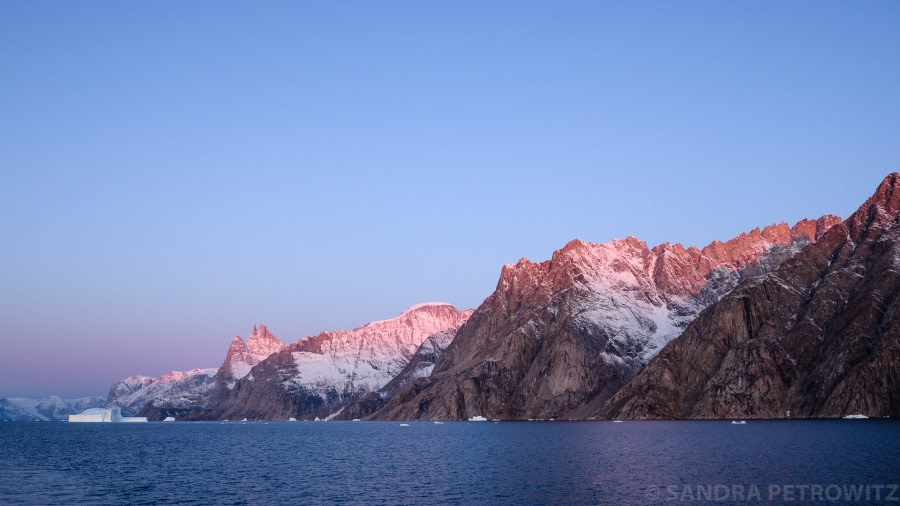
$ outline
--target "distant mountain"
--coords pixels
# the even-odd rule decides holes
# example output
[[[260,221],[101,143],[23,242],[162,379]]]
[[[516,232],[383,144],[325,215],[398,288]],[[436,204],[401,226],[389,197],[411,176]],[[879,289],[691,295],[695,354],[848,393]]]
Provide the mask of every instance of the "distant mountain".
[[[468,319],[472,311],[460,311],[451,305],[442,303],[426,303],[411,307],[394,319],[372,322],[358,329],[323,333],[296,342],[257,364],[216,402],[203,409],[181,413],[182,417],[208,419],[286,419],[290,417],[301,419],[326,418],[369,392],[378,390],[401,372],[426,338],[442,331],[454,331]]]
[[[894,173],[885,178],[874,193],[849,219],[831,228],[816,244],[811,245],[770,273],[745,281],[721,301],[710,307],[596,414],[602,417],[625,418],[835,417],[859,413],[869,416],[900,416],[900,285],[900,174]]]
[[[182,408],[193,406],[204,401],[215,385],[214,378],[218,370],[214,368],[188,370],[186,371],[171,371],[157,378],[138,375],[131,376],[112,385],[107,398],[108,405],[121,407],[122,416],[136,416],[149,403],[164,401],[167,405]]]
[[[0,421],[58,421],[67,420],[68,415],[79,413],[87,409],[106,406],[106,400],[98,397],[86,397],[75,399],[63,399],[57,396],[51,396],[45,399],[13,398],[0,398]]]
[[[446,342],[471,313],[443,303],[426,303],[413,306],[396,318],[373,322],[354,330],[327,332],[286,345],[262,325],[255,327],[245,342],[239,336],[234,338],[220,368],[169,373],[159,378],[134,376],[114,384],[109,395],[110,405],[122,407],[124,416],[136,414],[154,419],[170,416],[201,419],[232,418],[312,418],[329,416],[366,393],[378,390],[403,371],[423,341],[443,331],[448,335],[434,338],[433,343]]]
[[[254,326],[245,343],[239,335],[234,337],[222,365],[218,368],[195,369],[188,371],[173,371],[156,378],[137,375],[131,376],[112,385],[107,400],[109,405],[120,407],[124,416],[142,415],[146,407],[151,417],[161,417],[186,410],[207,407],[225,396],[225,392],[232,387],[236,381],[247,375],[252,367],[272,354],[285,348],[285,344],[271,333],[264,325]],[[165,407],[166,413],[161,412],[153,407]]]
[[[438,359],[431,375],[412,382],[376,413],[374,418],[401,419],[465,419],[474,415],[515,419],[589,416],[633,377],[666,343],[678,335],[705,307],[723,297],[744,278],[765,274],[809,244],[821,238],[840,218],[825,216],[817,220],[804,220],[791,227],[783,223],[745,233],[725,243],[716,241],[702,249],[666,243],[652,248],[632,237],[598,245],[575,240],[553,254],[551,260],[537,263],[524,259],[503,268],[495,292],[483,302]]]

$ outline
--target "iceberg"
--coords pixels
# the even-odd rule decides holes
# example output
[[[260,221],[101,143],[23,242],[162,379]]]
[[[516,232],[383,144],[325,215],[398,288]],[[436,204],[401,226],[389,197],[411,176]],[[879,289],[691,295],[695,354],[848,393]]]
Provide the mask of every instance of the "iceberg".
[[[468,421],[472,422],[479,421],[487,421],[487,419],[485,417],[477,415],[474,416],[468,419]]]
[[[175,417],[174,417],[168,416],[170,417],[166,417],[163,421],[166,422],[171,422],[175,421]]]
[[[93,408],[85,410],[78,414],[69,415],[68,422],[80,423],[87,422],[96,423],[129,422],[147,422],[147,417],[122,417],[121,412],[119,407],[114,407],[110,408]]]

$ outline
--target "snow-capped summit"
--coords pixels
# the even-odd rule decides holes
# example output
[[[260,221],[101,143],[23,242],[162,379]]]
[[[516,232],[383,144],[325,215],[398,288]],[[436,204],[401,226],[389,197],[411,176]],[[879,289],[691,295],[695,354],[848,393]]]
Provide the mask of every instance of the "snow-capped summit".
[[[239,336],[235,336],[232,341],[223,363],[216,375],[225,382],[229,388],[238,380],[247,375],[252,367],[273,354],[285,348],[286,344],[272,334],[263,324],[255,325],[246,342]]]
[[[256,365],[229,393],[220,406],[221,411],[213,413],[209,417],[236,418],[251,416],[278,419],[327,416],[363,394],[378,390],[401,372],[426,338],[440,332],[456,330],[470,317],[472,310],[461,311],[447,303],[425,303],[412,306],[396,317],[385,320],[374,321],[356,329],[321,333],[298,341]]]
[[[296,374],[284,382],[286,387],[324,394],[333,390],[340,392],[373,391],[382,387],[401,371],[418,348],[427,337],[439,332],[457,328],[468,319],[473,310],[460,311],[450,304],[440,303],[429,303],[412,306],[395,318],[372,322],[358,329],[323,333],[297,342],[289,348],[296,367]]]

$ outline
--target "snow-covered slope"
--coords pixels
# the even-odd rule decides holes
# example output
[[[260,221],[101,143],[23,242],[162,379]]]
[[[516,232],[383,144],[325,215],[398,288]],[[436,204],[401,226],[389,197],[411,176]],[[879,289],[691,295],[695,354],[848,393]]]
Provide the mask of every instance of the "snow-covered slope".
[[[140,414],[146,406],[163,406],[168,409],[175,411],[205,407],[224,395],[220,390],[232,387],[237,380],[247,375],[252,367],[272,354],[285,348],[285,344],[271,333],[264,325],[254,326],[246,342],[239,336],[234,337],[222,365],[218,368],[195,369],[183,372],[173,371],[156,378],[138,375],[132,376],[116,383],[111,387],[108,398],[109,405],[121,407],[123,416],[134,416]]]
[[[297,373],[283,380],[282,385],[289,391],[302,390],[324,396],[333,391],[341,392],[376,391],[393,379],[407,364],[420,345],[431,335],[450,329],[455,330],[468,318],[472,311],[459,311],[451,305],[443,303],[427,303],[411,307],[395,318],[370,323],[361,328],[346,331],[328,332],[300,341],[290,347]]]
[[[420,378],[426,378],[431,374],[437,361],[452,341],[458,331],[456,327],[428,336],[422,343],[404,368],[390,381],[377,391],[370,392],[363,396],[336,415],[337,419],[347,420],[367,418],[381,408],[408,385]]]
[[[45,399],[17,398],[0,398],[0,421],[61,421],[67,419],[68,415],[75,414],[87,409],[106,406],[106,400],[98,397],[86,397],[75,399],[63,399],[57,396],[51,396]]]
[[[107,402],[110,407],[120,407],[123,416],[136,416],[149,402],[163,400],[168,404],[174,406],[189,406],[201,402],[204,396],[210,392],[214,384],[213,378],[218,370],[214,368],[206,368],[187,371],[171,371],[157,378],[138,375],[134,375],[113,384],[108,395]]]
[[[376,416],[390,419],[431,418],[466,419],[474,415],[507,418],[579,417],[589,401],[600,403],[613,394],[670,340],[677,336],[700,311],[733,289],[741,278],[767,271],[841,221],[837,217],[826,216],[816,220],[804,220],[791,227],[783,223],[745,233],[724,243],[717,240],[702,249],[667,243],[652,248],[633,237],[597,244],[574,240],[541,263],[525,259],[503,267],[495,292],[480,306],[438,360],[431,375],[395,396]]]
[[[401,372],[419,347],[429,336],[446,331],[453,332],[467,320],[473,311],[460,311],[451,305],[443,303],[425,303],[411,307],[395,318],[372,322],[357,329],[324,333],[301,340],[254,366],[248,375],[236,383],[218,408],[208,412],[203,416],[235,419],[245,417],[275,419],[325,417],[365,393],[378,390]]]

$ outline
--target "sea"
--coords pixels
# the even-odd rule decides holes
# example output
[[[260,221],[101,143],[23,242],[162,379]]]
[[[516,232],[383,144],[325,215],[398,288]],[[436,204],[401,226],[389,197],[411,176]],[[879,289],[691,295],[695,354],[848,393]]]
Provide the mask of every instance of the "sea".
[[[741,425],[725,421],[443,422],[185,422],[80,424],[57,422],[0,422],[0,504],[252,504],[670,504],[674,503],[771,504],[900,504],[900,421],[869,418],[865,420],[750,420]]]

